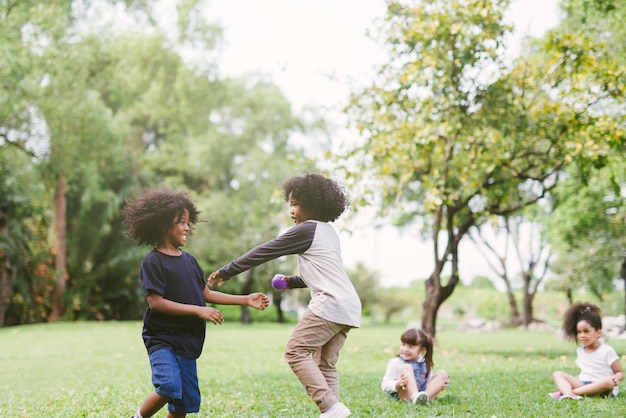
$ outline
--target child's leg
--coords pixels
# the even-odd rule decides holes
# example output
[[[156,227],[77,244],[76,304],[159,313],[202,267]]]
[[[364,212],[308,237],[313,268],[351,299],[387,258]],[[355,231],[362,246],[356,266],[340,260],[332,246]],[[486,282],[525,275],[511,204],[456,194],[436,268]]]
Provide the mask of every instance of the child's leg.
[[[168,349],[159,349],[149,354],[150,365],[152,372],[152,382],[156,389],[145,400],[139,411],[143,418],[148,418],[153,416],[164,406],[170,402],[167,418],[184,418],[187,412],[199,411],[200,395],[197,381],[196,360],[182,358]],[[183,398],[183,386],[187,395]]]
[[[346,326],[333,323],[318,317],[308,309],[294,330],[287,344],[284,357],[306,390],[311,399],[316,403],[322,413],[340,401],[331,387],[312,355],[318,354],[318,362],[322,356],[322,352],[316,353],[335,336],[345,330]],[[333,369],[338,357],[333,360],[327,353],[327,358],[324,362],[324,367],[334,386],[339,385],[333,381],[332,374],[328,369]],[[337,344],[341,343],[341,340],[337,340]]]
[[[336,364],[339,357],[339,353],[347,338],[347,330],[342,330],[334,336],[316,352],[314,358],[330,389],[338,400],[340,399],[340,386],[338,374],[336,368]]]
[[[194,413],[199,412],[201,401],[201,396],[198,379],[196,360],[186,358],[176,355],[176,358],[179,366],[181,389],[182,396],[171,401],[168,406],[168,413],[167,418],[178,418],[183,417],[188,413]]]
[[[156,414],[160,410],[172,399],[165,398],[159,395],[155,391],[147,397],[142,405],[139,410],[139,412],[143,418],[149,418]],[[168,411],[166,418],[182,418],[186,416],[186,414],[178,414]]]
[[[553,380],[560,392],[564,395],[573,393],[573,390],[582,386],[583,386],[582,382],[578,379],[564,372],[560,371],[553,372]]]
[[[610,394],[614,388],[614,384],[610,378],[606,378],[592,383],[585,384],[573,390],[574,394],[582,396],[606,396]]]
[[[398,387],[398,394],[399,398],[406,401],[411,402],[413,395],[417,393],[418,389],[413,370],[412,366],[409,364],[403,364],[400,373],[399,378],[406,377],[408,383],[404,386]]]
[[[429,400],[435,399],[440,392],[448,385],[449,381],[449,376],[445,370],[439,370],[433,375],[427,384],[426,388],[426,392],[428,396]]]
[[[170,401],[170,399],[162,397],[155,392],[152,392],[144,401],[142,405],[139,410],[139,412],[143,418],[149,418],[156,414],[160,409]]]

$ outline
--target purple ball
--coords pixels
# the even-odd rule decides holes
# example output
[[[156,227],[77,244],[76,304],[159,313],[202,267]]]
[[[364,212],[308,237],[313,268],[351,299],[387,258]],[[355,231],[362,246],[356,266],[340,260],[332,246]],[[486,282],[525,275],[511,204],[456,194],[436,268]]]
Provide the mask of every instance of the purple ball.
[[[287,288],[287,281],[282,279],[286,276],[280,274],[275,274],[271,282],[272,287],[277,290],[283,290]]]

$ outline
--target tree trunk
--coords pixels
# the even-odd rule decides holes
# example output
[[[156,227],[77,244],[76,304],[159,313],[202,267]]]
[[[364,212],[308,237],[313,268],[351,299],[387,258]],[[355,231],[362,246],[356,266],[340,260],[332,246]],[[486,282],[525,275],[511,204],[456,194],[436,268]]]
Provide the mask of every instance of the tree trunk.
[[[12,286],[17,273],[17,268],[12,265],[10,256],[9,245],[5,246],[0,246],[0,327],[4,326],[6,312],[10,303],[11,298]],[[4,209],[0,214],[0,236],[4,235],[10,238],[8,224],[9,222],[8,215]],[[7,239],[7,245],[9,240]]]
[[[513,290],[507,275],[500,276],[504,281],[506,285],[506,288],[511,315],[511,324],[516,325],[522,322]]]
[[[571,287],[568,287],[566,291],[566,297],[568,301],[570,307],[573,303],[573,293]]]
[[[67,273],[66,266],[66,256],[67,233],[66,223],[67,201],[67,180],[61,173],[57,177],[55,196],[55,220],[56,224],[55,253],[55,282],[53,286],[51,298],[51,311],[48,319],[50,323],[59,320],[63,313],[63,298],[66,288]]]
[[[447,227],[447,242],[446,249],[441,257],[439,257],[439,228],[435,228],[434,237],[434,243],[435,267],[433,272],[425,284],[426,288],[426,297],[423,303],[422,329],[428,333],[434,338],[436,334],[436,322],[438,310],[441,305],[453,292],[459,281],[459,268],[458,247],[460,240],[473,224],[473,219],[470,218],[467,222],[458,227],[456,235],[452,226],[454,223],[452,214],[448,214]],[[448,283],[444,286],[441,281],[441,275],[447,263],[451,263],[451,274]]]
[[[426,296],[423,305],[422,329],[428,333],[434,338],[436,333],[436,322],[438,310],[440,306],[439,300],[441,287],[438,285],[439,281],[438,272],[434,272],[426,281],[425,285],[426,289]]]
[[[444,262],[437,263],[435,270],[426,282],[426,297],[423,303],[422,329],[430,334],[434,339],[436,332],[436,322],[438,310],[442,304],[453,292],[459,281],[458,270],[458,257],[457,248],[456,244],[451,250],[452,260],[452,272],[448,284],[444,286],[441,283],[441,273],[445,264]]]
[[[525,290],[524,295],[524,327],[527,328],[533,320],[533,304],[534,294]]]
[[[530,283],[532,276],[532,268],[527,271],[522,271],[523,281],[523,324],[526,329],[532,321],[532,299],[529,294],[530,292]]]
[[[251,289],[254,281],[254,269],[249,269],[245,275],[245,280],[242,286],[241,291],[241,295],[247,295],[251,293]],[[244,324],[251,324],[251,317],[248,305],[241,305],[241,322]]]
[[[282,309],[282,299],[283,293],[280,291],[273,291],[272,293],[274,305],[275,305],[277,313],[277,322],[280,323],[284,323],[285,321],[284,313]]]

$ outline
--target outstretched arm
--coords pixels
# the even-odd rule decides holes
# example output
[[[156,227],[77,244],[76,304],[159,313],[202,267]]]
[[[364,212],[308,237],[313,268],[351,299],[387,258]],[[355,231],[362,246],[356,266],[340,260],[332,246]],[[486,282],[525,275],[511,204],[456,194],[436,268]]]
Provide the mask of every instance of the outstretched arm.
[[[221,324],[224,322],[222,313],[215,308],[181,303],[166,299],[156,293],[152,292],[148,294],[147,299],[150,309],[156,312],[162,312],[170,315],[189,316],[195,316],[215,324]]]
[[[211,290],[208,286],[205,286],[204,291],[204,297],[207,303],[211,303],[225,305],[246,305],[263,311],[269,304],[269,298],[264,294],[259,292],[246,295],[233,295]]]
[[[219,288],[226,280],[252,268],[269,261],[285,255],[297,254],[305,252],[311,245],[313,241],[317,224],[313,222],[305,222],[293,227],[278,237],[255,247],[246,253],[211,274],[208,278],[208,284],[210,288],[217,284]]]

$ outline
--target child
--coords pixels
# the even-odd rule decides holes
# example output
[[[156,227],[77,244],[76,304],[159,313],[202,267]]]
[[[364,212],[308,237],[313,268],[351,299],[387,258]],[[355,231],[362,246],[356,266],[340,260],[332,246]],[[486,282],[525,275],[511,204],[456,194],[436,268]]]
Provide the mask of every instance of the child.
[[[381,385],[381,389],[394,399],[410,402],[414,404],[427,402],[434,399],[449,384],[449,376],[444,370],[440,370],[433,374],[433,341],[429,334],[420,329],[409,329],[401,335],[401,344],[400,353],[395,357],[389,360]]]
[[[191,225],[198,221],[198,211],[187,195],[164,189],[148,191],[140,196],[127,201],[122,211],[123,223],[128,228],[125,234],[140,244],[155,246],[144,258],[140,270],[140,279],[149,305],[145,313],[142,334],[149,358],[152,371],[152,380],[155,390],[147,398],[134,416],[138,418],[153,416],[168,402],[168,418],[185,417],[187,413],[198,412],[201,400],[195,360],[200,356],[205,338],[206,320],[216,324],[223,324],[223,316],[219,310],[205,306],[206,302],[229,305],[246,305],[262,310],[268,306],[269,300],[263,293],[254,293],[247,296],[235,296],[213,291],[206,287],[202,270],[193,256],[180,250],[191,233]]]
[[[216,284],[220,287],[225,280],[268,261],[287,254],[298,254],[299,275],[286,276],[287,288],[310,288],[311,298],[308,309],[299,321],[288,342],[285,353],[285,359],[321,412],[321,417],[348,417],[351,411],[340,401],[340,387],[336,365],[340,351],[351,329],[360,326],[361,314],[361,303],[356,291],[343,269],[339,237],[329,222],[336,220],[344,211],[348,204],[343,189],[332,180],[318,174],[308,173],[288,180],[283,186],[284,198],[290,205],[290,215],[296,225],[278,237],[258,246],[210,275],[209,286]]]
[[[614,349],[600,341],[602,333],[602,322],[599,307],[588,303],[579,303],[571,306],[566,313],[563,325],[564,336],[568,339],[583,344],[577,348],[576,364],[581,370],[577,378],[562,371],[553,372],[553,379],[559,391],[549,394],[552,398],[560,400],[567,399],[581,400],[583,396],[616,396],[618,392],[618,384],[625,377],[618,357]]]

